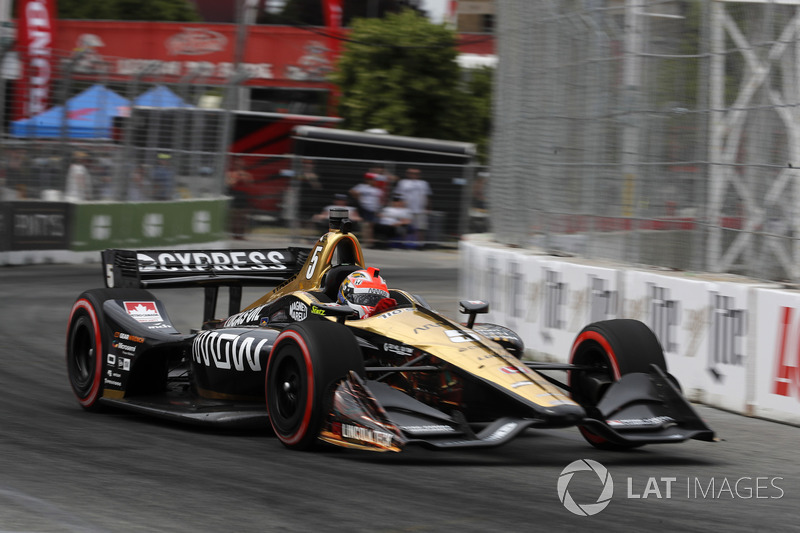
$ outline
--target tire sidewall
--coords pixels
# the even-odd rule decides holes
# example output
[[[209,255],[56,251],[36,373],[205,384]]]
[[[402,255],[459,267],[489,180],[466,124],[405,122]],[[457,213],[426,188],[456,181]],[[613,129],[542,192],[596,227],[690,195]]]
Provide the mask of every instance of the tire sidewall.
[[[614,381],[618,381],[623,375],[636,372],[648,373],[653,363],[666,372],[667,368],[662,348],[654,334],[643,322],[630,319],[616,319],[589,324],[578,335],[572,346],[569,364],[587,364],[583,357],[591,357],[602,352]],[[568,385],[572,385],[572,372],[568,372]]]
[[[105,358],[109,349],[110,335],[103,309],[103,302],[110,300],[141,300],[156,301],[155,297],[147,290],[130,288],[94,289],[85,291],[76,299],[69,316],[65,351],[68,376],[72,390],[81,405],[87,410],[98,411],[101,407],[99,403],[104,395],[103,376],[105,368]],[[89,320],[92,329],[91,336],[95,351],[94,372],[91,386],[85,393],[81,390],[77,390],[73,381],[74,363],[73,343],[77,327],[82,327],[81,322],[82,317]]]
[[[103,332],[103,318],[96,301],[88,294],[83,294],[74,304],[70,314],[66,353],[68,375],[73,392],[81,405],[87,409],[93,409],[97,407],[98,400],[102,395],[103,355],[107,350],[107,340]],[[80,329],[89,327],[89,338],[94,350],[93,372],[91,378],[91,384],[85,392],[76,386],[76,376],[77,366],[75,350],[76,336]]]
[[[364,363],[355,337],[346,326],[326,320],[318,320],[295,324],[283,330],[276,340],[270,353],[266,373],[265,394],[270,422],[276,435],[286,447],[298,449],[309,449],[315,443],[327,409],[332,386],[352,370],[363,376]],[[300,380],[302,389],[299,395],[298,411],[295,416],[288,418],[275,416],[280,384],[276,383],[276,374],[286,362],[286,358],[292,358],[303,375]]]
[[[311,357],[311,352],[302,334],[292,328],[281,333],[277,339],[270,354],[266,372],[266,398],[270,421],[275,434],[287,447],[302,446],[307,444],[309,429],[312,425],[318,402],[314,393],[316,388],[314,363]],[[287,364],[287,359],[293,359],[300,372],[300,393],[298,399],[298,412],[287,420],[282,417],[276,416],[277,404],[278,384],[274,383],[276,378],[275,374],[281,369],[281,365]]]
[[[579,333],[572,346],[569,363],[581,365],[598,363],[597,358],[601,357],[606,366],[609,376],[614,383],[627,374],[638,372],[649,373],[652,365],[656,365],[666,373],[667,368],[662,347],[654,333],[642,322],[629,319],[615,319],[590,324]],[[599,449],[612,450],[625,450],[638,446],[613,443],[593,432],[584,426],[578,426],[582,436],[591,444]],[[582,402],[581,394],[574,389],[573,371],[568,371],[567,384],[571,390],[571,395],[578,403]]]

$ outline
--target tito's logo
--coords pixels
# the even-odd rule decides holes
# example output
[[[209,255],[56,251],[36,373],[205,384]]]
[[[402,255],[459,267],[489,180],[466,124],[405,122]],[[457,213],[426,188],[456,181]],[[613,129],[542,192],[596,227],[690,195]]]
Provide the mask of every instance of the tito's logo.
[[[584,459],[575,461],[566,466],[560,474],[557,485],[558,497],[567,510],[579,516],[592,516],[602,511],[609,504],[613,494],[613,481],[610,474],[604,466],[594,460],[588,459]],[[593,471],[597,476],[602,486],[602,490],[595,503],[581,504],[576,503],[569,491],[568,487],[575,473],[581,471]]]

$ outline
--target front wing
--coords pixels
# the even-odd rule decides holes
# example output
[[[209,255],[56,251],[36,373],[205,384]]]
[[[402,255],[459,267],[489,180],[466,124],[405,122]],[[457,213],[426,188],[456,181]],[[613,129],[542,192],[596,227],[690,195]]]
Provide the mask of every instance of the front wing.
[[[364,380],[352,371],[334,390],[330,409],[320,435],[321,440],[340,446],[378,451],[400,451],[410,444],[436,449],[494,447],[507,443],[530,427],[555,427],[539,418],[501,417],[476,431],[457,415],[451,416],[421,402],[381,382]],[[689,439],[714,441],[714,433],[702,420],[660,369],[655,368],[651,374],[629,374],[611,386],[607,394],[597,407],[587,409],[587,415],[577,423],[612,443],[628,445],[682,442]]]

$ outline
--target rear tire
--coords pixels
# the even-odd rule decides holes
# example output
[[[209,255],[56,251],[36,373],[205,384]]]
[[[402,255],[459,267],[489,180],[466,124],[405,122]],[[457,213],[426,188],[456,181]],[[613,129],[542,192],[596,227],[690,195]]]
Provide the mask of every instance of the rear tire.
[[[98,411],[101,407],[99,403],[103,390],[104,354],[108,353],[109,338],[102,306],[104,301],[115,299],[140,299],[155,300],[148,291],[137,289],[95,289],[83,292],[73,305],[68,323],[66,350],[66,361],[68,376],[72,390],[83,408],[90,411]]]
[[[596,406],[602,397],[607,386],[618,380],[624,375],[637,372],[648,373],[653,363],[667,373],[667,367],[662,347],[654,333],[642,322],[629,319],[617,319],[593,323],[584,328],[578,335],[572,346],[570,364],[595,367],[589,371],[569,371],[568,381],[573,399],[582,406],[591,408]],[[640,446],[614,443],[596,434],[584,426],[579,426],[579,430],[585,439],[596,448],[606,450],[626,450]]]
[[[317,438],[329,406],[328,402],[332,385],[346,376],[352,369],[363,377],[364,371],[363,357],[355,337],[346,326],[325,320],[297,323],[283,330],[276,340],[269,357],[266,374],[266,399],[268,415],[274,432],[284,446],[292,449],[303,450],[311,449],[317,442]]]

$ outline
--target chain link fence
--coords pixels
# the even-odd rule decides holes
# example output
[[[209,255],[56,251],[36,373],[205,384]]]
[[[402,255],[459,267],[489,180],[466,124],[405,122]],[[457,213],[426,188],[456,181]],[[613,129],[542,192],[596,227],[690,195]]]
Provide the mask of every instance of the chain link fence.
[[[23,101],[11,84],[7,85],[2,150],[2,195],[5,200],[34,199],[92,201],[138,201],[163,200],[218,195],[223,192],[221,178],[225,173],[226,124],[231,97],[241,81],[234,76],[226,86],[205,85],[195,75],[176,80],[158,72],[158,62],[144,62],[128,77],[108,76],[103,64],[115,58],[91,58],[77,54],[56,53],[57,72],[50,86],[50,107],[43,112],[27,118],[22,116]],[[78,192],[70,190],[69,177],[71,166],[81,164],[88,173],[88,182]],[[217,109],[201,109],[205,101]]]
[[[139,61],[132,65],[128,77],[108,74],[107,63],[116,59],[57,53],[58,72],[51,87],[50,108],[30,118],[20,118],[22,101],[10,86],[4,124],[0,173],[0,201],[38,200],[80,202],[144,202],[232,196],[230,232],[237,237],[266,228],[277,228],[295,238],[316,238],[327,225],[321,220],[325,207],[336,202],[336,195],[344,195],[346,204],[359,206],[353,189],[369,173],[387,177],[380,185],[382,192],[381,207],[391,205],[395,187],[411,167],[418,169],[431,190],[423,214],[416,214],[402,239],[384,244],[400,247],[418,247],[428,245],[454,245],[462,232],[485,229],[486,211],[479,188],[486,170],[469,161],[460,165],[434,164],[430,157],[378,160],[336,152],[337,157],[298,156],[292,138],[297,125],[334,126],[340,120],[330,117],[239,110],[244,106],[254,109],[270,107],[254,100],[243,89],[248,77],[234,73],[224,85],[209,84],[200,71],[179,79],[167,73],[159,61]],[[356,227],[371,242],[373,225],[365,221]],[[232,184],[234,176],[245,178]]]
[[[732,2],[712,0],[665,1],[661,0],[497,0],[497,31],[500,62],[495,76],[495,126],[491,154],[490,213],[495,239],[510,245],[532,245],[597,258],[663,266],[678,269],[736,273],[763,279],[799,281],[800,263],[798,200],[800,110],[800,15],[795,1]]]

